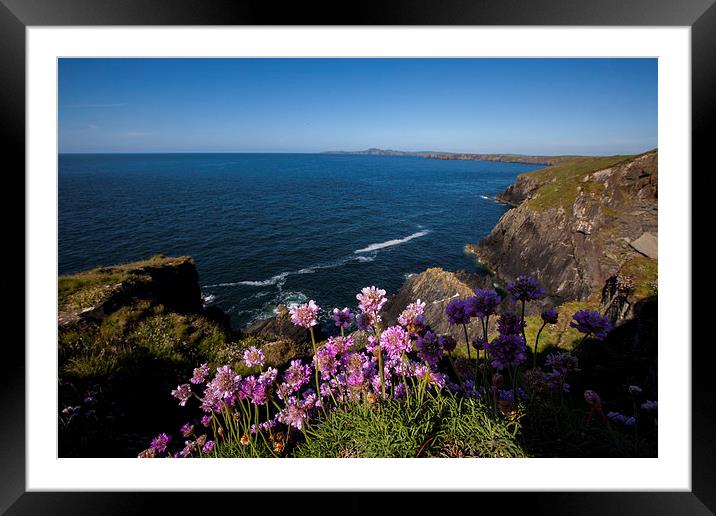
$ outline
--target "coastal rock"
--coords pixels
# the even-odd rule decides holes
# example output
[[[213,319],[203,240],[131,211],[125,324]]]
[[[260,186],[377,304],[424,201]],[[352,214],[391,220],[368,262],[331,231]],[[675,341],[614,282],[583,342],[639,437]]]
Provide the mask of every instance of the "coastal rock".
[[[632,280],[638,283],[636,291],[644,291],[644,284],[655,281],[656,262],[634,266],[635,260],[646,257],[656,258],[655,249],[643,235],[657,233],[657,208],[658,152],[654,150],[630,159],[608,158],[583,159],[522,175],[501,197],[517,206],[505,213],[491,233],[479,243],[468,246],[482,264],[492,270],[503,281],[509,281],[521,274],[531,274],[540,281],[558,304],[570,300],[585,300],[598,294],[609,278],[618,276],[628,270]],[[638,252],[633,246],[636,241],[642,250]]]
[[[441,268],[429,268],[423,272],[411,277],[404,283],[399,292],[390,298],[384,309],[383,319],[387,325],[395,324],[399,315],[407,305],[419,299],[426,303],[424,314],[433,331],[439,334],[450,334],[464,347],[464,331],[462,326],[450,326],[445,315],[445,308],[450,301],[459,298],[464,299],[473,295],[474,288],[486,286],[485,282],[490,283],[487,278],[481,279],[478,275],[463,273],[457,273],[446,271]],[[472,322],[468,327],[468,332],[473,336],[481,328],[479,322]]]
[[[636,250],[649,258],[658,259],[658,238],[650,233],[644,233],[639,238],[629,244]]]
[[[59,278],[60,291],[58,319],[59,326],[77,322],[97,322],[122,307],[141,301],[146,301],[153,305],[161,305],[167,310],[182,314],[203,313],[203,307],[196,266],[191,256],[169,257],[158,255],[147,260],[109,267],[102,267],[76,274]]]

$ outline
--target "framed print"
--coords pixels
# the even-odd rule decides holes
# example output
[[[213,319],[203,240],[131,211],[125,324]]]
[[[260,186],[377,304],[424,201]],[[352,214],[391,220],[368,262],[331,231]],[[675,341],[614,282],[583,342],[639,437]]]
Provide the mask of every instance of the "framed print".
[[[692,323],[704,318],[707,304],[693,298],[692,195],[695,168],[706,168],[706,128],[713,122],[716,9],[709,2],[604,4],[541,2],[527,6],[446,2],[441,7],[394,2],[357,12],[352,20],[314,6],[275,12],[252,2],[32,2],[1,0],[2,118],[11,122],[3,146],[24,171],[25,222],[22,228],[25,325],[9,320],[26,344],[11,347],[4,392],[1,507],[11,514],[125,512],[150,502],[187,508],[183,491],[228,491],[260,504],[265,491],[287,491],[310,506],[316,491],[343,491],[356,507],[375,491],[404,491],[409,504],[421,503],[418,491],[459,491],[499,500],[513,490],[517,504],[539,512],[710,513],[716,506],[709,346],[700,345]],[[8,292],[20,292],[19,274],[9,274]],[[18,218],[7,203],[6,220]]]

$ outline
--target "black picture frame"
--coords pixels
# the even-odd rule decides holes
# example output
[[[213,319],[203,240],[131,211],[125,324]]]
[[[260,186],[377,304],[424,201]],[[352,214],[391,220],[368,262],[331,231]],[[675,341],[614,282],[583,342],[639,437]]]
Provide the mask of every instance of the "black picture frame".
[[[713,127],[716,101],[716,7],[713,0],[530,0],[443,0],[437,3],[423,0],[347,3],[298,2],[280,7],[268,2],[189,0],[0,0],[0,118],[5,129],[0,145],[5,163],[16,163],[15,168],[5,167],[6,193],[11,175],[25,168],[25,31],[28,26],[145,25],[416,25],[691,26],[692,74],[692,170],[702,169],[697,188],[693,171],[684,171],[685,181],[691,174],[692,194],[709,195],[711,161],[708,128]],[[5,229],[15,231],[12,272],[3,277],[4,292],[12,293],[13,303],[5,317],[20,330],[18,337],[4,342],[0,427],[0,512],[11,514],[129,514],[157,505],[163,513],[189,513],[193,505],[207,510],[207,504],[236,503],[235,510],[249,511],[249,506],[267,504],[266,494],[201,494],[193,496],[183,493],[51,493],[25,492],[25,352],[18,342],[24,339],[24,330],[18,320],[33,308],[24,304],[26,266],[25,225],[16,224],[19,209],[6,201],[2,206]],[[716,507],[716,406],[711,372],[713,341],[697,342],[696,331],[674,346],[692,350],[692,492],[599,493],[547,492],[480,494],[480,506],[486,508],[485,499],[506,511],[559,514],[712,514]],[[351,513],[367,510],[371,505],[364,492],[345,495],[336,509]],[[298,511],[314,512],[326,506],[323,494],[296,492]],[[403,512],[424,506],[431,494],[419,494],[399,500]],[[697,303],[692,296],[692,321],[697,322],[708,318],[708,302]],[[24,181],[17,180],[11,195],[24,199]],[[691,250],[693,272],[707,258]]]

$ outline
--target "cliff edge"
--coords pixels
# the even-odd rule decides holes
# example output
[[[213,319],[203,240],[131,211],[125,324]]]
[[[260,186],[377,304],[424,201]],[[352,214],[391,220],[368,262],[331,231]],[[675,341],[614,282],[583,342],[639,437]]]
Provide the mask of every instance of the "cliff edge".
[[[631,298],[648,298],[656,287],[658,236],[658,151],[654,150],[634,157],[619,156],[595,158],[582,158],[521,175],[499,198],[515,207],[505,213],[491,233],[479,243],[468,245],[467,250],[475,253],[481,263],[495,273],[500,280],[509,281],[521,274],[530,274],[537,278],[551,294],[555,303],[610,297],[609,289],[620,288],[629,289]]]

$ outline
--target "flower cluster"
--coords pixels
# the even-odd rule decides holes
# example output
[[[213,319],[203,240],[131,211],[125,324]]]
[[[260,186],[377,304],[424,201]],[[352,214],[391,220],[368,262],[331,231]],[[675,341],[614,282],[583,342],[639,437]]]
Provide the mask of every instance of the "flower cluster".
[[[326,415],[343,403],[362,402],[371,405],[386,397],[401,399],[423,396],[425,390],[447,389],[463,396],[486,398],[507,417],[516,416],[518,405],[528,399],[526,392],[569,392],[568,376],[579,369],[576,356],[567,352],[552,353],[545,358],[544,369],[535,366],[524,373],[517,371],[527,360],[528,351],[525,336],[524,302],[543,298],[545,293],[537,281],[528,276],[521,276],[508,285],[509,295],[523,303],[522,315],[506,310],[497,319],[498,336],[491,338],[489,334],[489,317],[497,314],[502,300],[496,291],[478,289],[467,300],[453,299],[446,305],[445,314],[450,325],[463,325],[469,360],[452,360],[458,342],[450,335],[438,335],[425,320],[426,303],[419,299],[407,305],[397,319],[397,324],[382,329],[380,312],[387,301],[385,291],[374,286],[364,288],[356,296],[359,303],[355,318],[348,308],[332,309],[333,321],[342,333],[317,344],[313,334],[320,308],[313,300],[290,308],[292,322],[297,326],[311,330],[314,353],[310,360],[294,359],[282,371],[266,366],[263,350],[253,346],[243,351],[243,364],[259,371],[244,377],[227,364],[216,368],[213,375],[206,362],[196,368],[188,382],[179,384],[170,394],[183,406],[195,397],[204,413],[200,420],[186,423],[179,429],[185,446],[171,456],[182,457],[216,453],[216,448],[229,439],[252,450],[260,438],[276,453],[282,453],[292,439],[291,432],[303,432],[313,418]],[[597,312],[585,311],[575,313],[572,325],[586,334],[603,338],[612,326]],[[167,452],[170,436],[161,433],[140,456],[155,457]],[[357,349],[352,335],[343,335],[355,319],[359,329],[371,329],[365,349]],[[599,396],[588,389],[583,396],[591,410],[606,419]],[[482,320],[482,333],[469,339],[467,325],[473,317]],[[542,310],[543,325],[556,323],[558,318],[556,308]],[[630,419],[611,411],[607,419],[629,426]],[[635,401],[643,394],[637,386],[629,386],[630,395]],[[647,412],[656,412],[657,403],[648,401],[640,406]],[[470,359],[470,346],[478,351],[476,362]],[[191,386],[204,386],[200,396]],[[197,427],[212,435],[198,435]]]
[[[333,309],[333,317],[335,325],[340,328],[345,329],[349,328],[353,320],[353,315],[349,309],[346,307],[340,311],[337,307]]]
[[[320,308],[312,299],[306,304],[292,306],[289,311],[290,313],[292,322],[296,325],[307,329],[317,325],[317,319]]]
[[[454,299],[448,303],[445,311],[449,324],[453,325],[462,324],[468,324],[471,318],[469,314],[466,301],[459,299]]]
[[[488,290],[476,289],[474,292],[475,295],[469,298],[465,301],[467,314],[471,317],[483,319],[497,313],[497,309],[502,300],[495,290]]]
[[[598,312],[594,310],[580,310],[573,315],[573,320],[570,324],[570,326],[575,328],[586,336],[592,335],[600,340],[605,338],[612,329],[611,323],[607,317],[603,316]]]
[[[510,294],[515,300],[524,301],[531,301],[543,299],[546,294],[545,290],[539,284],[538,280],[527,275],[521,275],[514,281],[507,283],[507,289]]]

